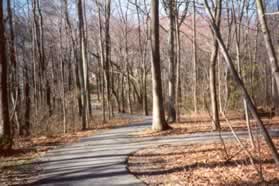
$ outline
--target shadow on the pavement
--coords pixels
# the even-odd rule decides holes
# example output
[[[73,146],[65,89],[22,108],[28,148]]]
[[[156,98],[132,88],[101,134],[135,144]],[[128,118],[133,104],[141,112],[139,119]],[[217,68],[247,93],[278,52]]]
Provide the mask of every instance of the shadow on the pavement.
[[[111,170],[110,172],[103,173],[91,173],[89,172],[93,172],[94,168],[93,166],[93,168],[89,168],[84,170],[77,170],[65,173],[57,174],[53,176],[48,177],[35,182],[31,185],[51,184],[56,184],[68,182],[73,182],[83,180],[83,181],[85,180],[97,178],[108,178],[116,176],[120,176],[124,175],[128,173],[126,170],[116,171]],[[83,174],[79,175],[78,174],[83,172]]]
[[[116,157],[127,156],[127,154],[126,153],[122,154],[111,154],[92,156],[83,156],[79,157],[71,158],[60,159],[52,161],[51,160],[49,161],[41,161],[35,162],[35,164],[40,165],[42,165],[48,163],[52,163],[50,164],[63,162],[68,163],[75,163],[71,161],[80,160],[84,160],[86,161],[88,159],[92,159],[90,160],[100,158]]]
[[[124,161],[122,162],[114,162],[108,163],[110,162],[104,163],[87,164],[77,165],[70,165],[61,167],[49,168],[43,171],[45,177],[48,178],[55,177],[58,175],[65,175],[72,174],[73,172],[73,170],[78,171],[79,169],[81,175],[82,173],[83,172],[89,170],[87,169],[95,170],[95,172],[106,170],[112,171],[116,165],[116,167],[122,166],[125,162]],[[42,176],[41,179],[44,179]]]

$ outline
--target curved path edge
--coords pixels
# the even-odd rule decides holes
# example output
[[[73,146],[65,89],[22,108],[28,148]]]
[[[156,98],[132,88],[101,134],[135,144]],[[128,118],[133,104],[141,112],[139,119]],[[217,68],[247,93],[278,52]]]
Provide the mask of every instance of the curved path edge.
[[[171,136],[138,138],[130,134],[132,133],[150,127],[151,123],[151,117],[146,117],[143,122],[134,123],[125,127],[121,127],[98,133],[94,136],[81,139],[80,142],[60,147],[49,152],[39,160],[39,164],[43,171],[34,185],[45,185],[50,186],[54,185],[69,186],[101,186],[136,185],[136,186],[146,185],[130,173],[127,167],[127,160],[129,155],[142,148],[153,145],[168,144],[185,144],[213,142],[219,140],[218,133],[203,133],[188,135]],[[229,131],[221,134],[224,139],[229,139],[233,137]],[[271,131],[271,136],[278,136],[279,131]],[[245,137],[247,136],[247,132],[237,132],[240,136]]]

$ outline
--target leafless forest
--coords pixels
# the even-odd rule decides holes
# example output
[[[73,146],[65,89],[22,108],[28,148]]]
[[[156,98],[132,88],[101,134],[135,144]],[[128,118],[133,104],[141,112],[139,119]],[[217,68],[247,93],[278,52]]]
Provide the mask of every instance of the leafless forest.
[[[0,127],[0,150],[8,150],[14,147],[16,138],[46,135],[51,133],[62,134],[93,128],[96,122],[107,123],[120,113],[153,115],[152,131],[172,130],[171,124],[179,122],[191,114],[199,118],[199,114],[208,114],[210,121],[211,131],[221,131],[223,126],[221,120],[230,120],[229,113],[238,113],[245,123],[245,130],[249,132],[251,143],[255,143],[252,133],[252,122],[261,129],[261,133],[275,162],[279,165],[279,154],[263,121],[263,117],[273,118],[279,114],[279,68],[278,64],[279,50],[279,2],[275,0],[52,0],[0,0],[0,72],[1,76]]]

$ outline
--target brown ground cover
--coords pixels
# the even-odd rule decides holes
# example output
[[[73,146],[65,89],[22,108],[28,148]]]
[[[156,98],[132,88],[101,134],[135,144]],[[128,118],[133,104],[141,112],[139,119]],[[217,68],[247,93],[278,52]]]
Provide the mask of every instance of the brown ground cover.
[[[148,185],[215,185],[279,185],[279,166],[274,164],[271,155],[263,142],[259,142],[260,146],[255,150],[251,149],[247,142],[245,143],[250,152],[253,152],[253,156],[256,167],[263,174],[264,182],[260,177],[254,166],[250,165],[249,157],[240,147],[237,143],[231,142],[227,142],[226,147],[229,155],[228,159],[225,155],[223,147],[220,143],[197,145],[167,145],[155,146],[139,150],[128,158],[129,171]],[[279,148],[279,139],[275,139],[274,141]]]
[[[176,135],[196,133],[211,132],[213,128],[213,125],[210,118],[207,113],[199,113],[199,114],[183,116],[180,122],[170,124],[171,128],[173,129],[157,132],[159,131],[152,131],[152,129],[145,129],[145,130],[134,133],[133,134],[140,137],[163,136]],[[242,113],[233,112],[226,115],[233,127],[235,131],[247,130],[247,126]],[[279,116],[278,116],[270,118],[271,117],[263,117],[262,119],[264,123],[267,128],[279,128]],[[226,122],[224,118],[221,117],[220,122],[221,120],[221,125],[222,131],[230,131],[230,129]],[[251,125],[255,130],[256,126],[255,121],[251,120]]]
[[[47,151],[55,148],[59,145],[69,144],[71,143],[78,142],[80,138],[94,135],[98,131],[108,129],[116,127],[125,126],[132,122],[140,121],[142,119],[130,119],[116,118],[105,124],[97,120],[90,124],[90,126],[95,126],[90,129],[86,131],[68,133],[63,135],[59,135],[35,136],[27,138],[15,137],[13,149],[7,152],[0,152],[0,186],[13,185],[27,185],[32,182],[35,177],[40,173],[40,167],[37,165],[32,163],[34,160],[44,155]]]

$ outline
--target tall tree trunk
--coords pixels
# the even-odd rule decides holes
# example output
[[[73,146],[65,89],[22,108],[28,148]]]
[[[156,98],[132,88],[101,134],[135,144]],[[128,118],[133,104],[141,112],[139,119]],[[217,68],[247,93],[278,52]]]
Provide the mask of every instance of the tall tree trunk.
[[[192,51],[193,59],[192,58],[193,62],[193,96],[194,112],[197,113],[197,95],[197,58],[196,41],[196,2],[197,1],[193,0],[193,11],[192,16],[193,34],[193,47]]]
[[[38,36],[37,31],[37,24],[36,5],[36,1],[34,0],[32,0],[32,55],[33,79],[33,100],[35,107],[35,117],[37,117],[38,113],[38,94],[37,77],[37,66],[38,54],[36,44]],[[36,119],[35,122],[34,124],[36,124]]]
[[[146,68],[147,68],[145,63],[144,61],[143,74],[143,108],[145,116],[148,116],[149,115],[148,106],[147,90],[147,72]]]
[[[129,59],[129,54],[128,37],[128,32],[127,13],[125,19],[125,23],[126,21],[125,28],[125,62],[127,77],[127,88],[128,94],[127,92],[128,96],[128,111],[131,115],[133,112],[132,104],[132,100],[131,96],[132,92],[130,76]]]
[[[125,86],[124,81],[125,77],[124,79],[124,74],[122,74],[121,77],[121,96],[122,104],[121,108],[122,108],[121,112],[124,113],[126,112],[125,105],[126,102],[124,101],[126,100],[125,97],[125,90],[124,92]]]
[[[131,115],[133,113],[132,104],[132,98],[131,96],[132,92],[130,78],[129,66],[128,61],[128,57],[124,57],[126,58],[126,64],[127,80],[127,90],[128,98],[127,96],[128,100],[127,98],[128,102],[127,100],[128,107],[128,111]],[[125,53],[125,56],[129,56],[127,54],[128,48]]]
[[[86,55],[86,60],[87,64],[86,64],[88,67],[89,61],[89,54],[88,50],[89,52],[88,45],[88,25],[86,9],[86,2],[88,1],[84,1],[83,4],[84,12],[83,10],[84,18],[84,27],[85,27],[84,31],[84,35],[85,39],[84,38],[85,43]],[[88,99],[87,97],[88,103],[88,109],[90,117],[92,116],[92,112],[91,95],[90,90],[89,86],[90,86],[89,72],[88,68],[86,69],[87,79],[86,78],[87,86],[87,93]]]
[[[97,101],[100,101],[100,96],[101,92],[100,94],[101,90],[100,92],[100,86],[101,82],[100,84],[101,80],[100,75],[100,71],[99,62],[98,65],[98,69],[96,73],[96,85],[97,91],[96,89],[97,93]]]
[[[9,29],[9,57],[11,65],[11,82],[9,88],[10,86],[10,93],[11,97],[17,97],[16,101],[14,102],[15,106],[14,114],[15,118],[18,116],[20,121],[20,108],[19,108],[21,104],[20,105],[21,97],[21,90],[19,86],[17,75],[18,75],[17,68],[16,52],[15,43],[15,39],[13,21],[13,14],[11,4],[11,0],[7,0],[7,8]],[[14,123],[13,125],[17,124],[19,132],[21,130],[21,126],[20,123],[22,123],[15,120],[17,119],[13,119],[10,121]]]
[[[3,119],[3,135],[0,140],[0,149],[10,149],[12,145],[12,141],[11,130],[9,115],[9,106],[8,99],[9,101],[8,84],[7,80],[8,78],[8,62],[6,56],[6,47],[5,28],[4,24],[3,7],[3,2],[4,1],[0,0],[0,52],[1,50],[0,55],[1,75],[1,90],[2,114],[1,112]]]
[[[103,123],[106,123],[106,102],[105,90],[107,86],[106,85],[107,83],[106,78],[105,61],[105,51],[103,41],[103,22],[101,16],[101,6],[98,0],[95,0],[96,5],[98,9],[98,20],[99,38],[99,49],[100,57],[99,59],[101,64],[102,70],[101,69],[102,75],[101,74],[102,80],[102,84],[101,88],[102,96],[102,109],[103,115],[102,113],[103,119]]]
[[[82,104],[82,128],[84,131],[87,127],[88,121],[88,103],[87,78],[87,58],[85,42],[85,33],[84,26],[83,11],[82,0],[78,0],[77,5],[78,9],[79,25],[79,30],[80,48],[81,46],[80,53],[80,66],[81,80],[81,84]]]
[[[28,136],[30,135],[31,119],[31,106],[30,89],[30,85],[29,81],[30,81],[28,74],[28,65],[26,60],[24,63],[25,67],[24,71],[25,77],[25,88],[24,86],[25,94],[25,104],[24,125],[21,132],[19,133],[24,136]]]
[[[65,100],[65,96],[64,79],[64,66],[63,51],[63,47],[62,30],[62,19],[61,20],[61,26],[59,30],[60,34],[60,60],[59,67],[60,71],[59,72],[60,76],[59,81],[60,82],[59,84],[60,88],[59,88],[61,103],[62,101],[62,106],[63,122],[63,131],[65,135],[67,129],[66,122],[66,115]],[[62,14],[61,17],[62,18]]]
[[[272,41],[271,35],[267,25],[264,8],[263,1],[261,0],[256,0],[257,9],[258,13],[258,18],[261,25],[261,29],[264,35],[264,38],[267,51],[269,58],[272,73],[276,82],[277,88],[279,93],[279,70],[278,61],[274,47]]]
[[[175,79],[176,81],[175,74],[175,68],[176,64],[175,57],[175,44],[174,39],[175,39],[174,35],[175,31],[175,10],[174,12],[175,5],[174,0],[169,0],[168,9],[169,7],[169,57],[169,61],[168,88],[168,121],[171,122],[175,122],[176,120],[175,100]]]
[[[176,110],[176,119],[179,123],[180,119],[180,107],[182,103],[181,94],[181,46],[180,33],[180,29],[178,21],[178,15],[177,13],[176,20],[176,40],[177,56],[176,73],[176,97],[175,95],[176,101],[175,100]],[[176,11],[178,11],[177,9]]]
[[[213,126],[214,130],[220,130],[219,112],[218,109],[217,93],[216,80],[216,66],[218,54],[218,43],[216,39],[214,39],[213,44],[211,56],[210,61],[210,67],[209,71],[210,81],[210,87],[211,103],[213,122]],[[216,4],[215,11],[215,19],[217,23],[217,27],[219,28],[221,19],[220,20],[221,14],[221,7],[222,5],[221,0],[215,0],[215,6]],[[214,31],[212,34],[214,38]]]
[[[43,106],[45,103],[45,98],[46,98],[44,90],[46,86],[47,77],[46,72],[46,63],[45,56],[44,31],[44,24],[43,17],[41,9],[41,0],[37,0],[38,19],[38,27],[39,37],[37,41],[37,45],[39,53],[39,57],[40,67],[39,71],[40,77],[39,76],[40,84],[40,101]]]
[[[221,62],[222,64],[221,58],[219,53],[217,58],[218,64],[218,91],[219,105],[219,109],[218,109],[222,114],[223,110],[223,101],[222,96],[223,96],[225,91],[223,89],[224,85],[222,81],[222,74],[223,70],[221,68]]]
[[[107,97],[106,95],[107,103],[107,107],[109,119],[111,118],[112,111],[111,96],[111,90],[110,85],[111,87],[110,78],[110,59],[111,47],[110,28],[110,24],[111,6],[111,0],[106,0],[105,3],[105,30],[104,28],[105,34],[105,73],[106,85]]]
[[[24,104],[22,100],[22,104],[25,106],[23,107],[22,105],[22,109],[24,108],[24,112],[22,111],[23,115],[22,116],[21,126],[19,130],[19,135],[22,136],[26,136],[24,137],[30,136],[31,120],[31,97],[31,93],[30,95],[31,89],[30,82],[32,82],[29,74],[28,63],[29,62],[26,54],[27,54],[26,47],[26,43],[27,42],[23,41],[22,53],[23,57],[23,67],[22,71],[23,79],[23,86],[22,88],[23,90]]]
[[[165,115],[164,111],[163,102],[162,90],[161,77],[160,56],[160,50],[159,29],[159,0],[152,0],[152,6],[151,21],[152,19],[151,27],[152,31],[151,38],[152,62],[152,82],[153,86],[152,90],[153,94],[153,118],[152,129],[155,130],[165,130],[169,128],[169,127],[165,119]]]
[[[214,48],[211,55],[210,62],[209,77],[210,75],[210,89],[211,101],[211,105],[213,121],[213,126],[214,130],[219,130],[220,128],[219,114],[218,107],[217,96],[216,79],[216,64],[218,52],[218,45],[216,41],[214,41]]]

